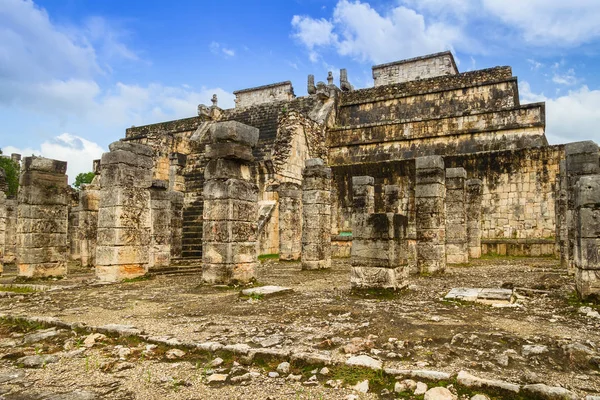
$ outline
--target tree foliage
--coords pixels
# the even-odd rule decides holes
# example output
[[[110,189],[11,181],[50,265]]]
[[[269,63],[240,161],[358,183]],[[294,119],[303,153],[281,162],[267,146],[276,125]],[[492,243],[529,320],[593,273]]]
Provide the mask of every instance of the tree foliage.
[[[19,165],[13,161],[10,157],[1,156],[2,151],[0,148],[0,166],[4,171],[6,176],[6,180],[8,185],[8,189],[6,195],[10,197],[16,196],[18,190],[19,182]]]
[[[84,184],[90,184],[95,176],[95,172],[89,172],[85,173],[80,173],[76,176],[75,181],[73,185],[75,188],[80,189],[81,185]]]

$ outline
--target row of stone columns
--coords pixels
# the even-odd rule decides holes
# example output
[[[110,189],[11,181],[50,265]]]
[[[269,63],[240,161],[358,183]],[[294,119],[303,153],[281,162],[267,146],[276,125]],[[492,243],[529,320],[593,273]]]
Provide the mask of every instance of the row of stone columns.
[[[7,211],[6,196],[4,190],[6,183],[4,170],[0,167],[0,275],[3,271],[3,268],[5,252],[6,242],[6,231]]]

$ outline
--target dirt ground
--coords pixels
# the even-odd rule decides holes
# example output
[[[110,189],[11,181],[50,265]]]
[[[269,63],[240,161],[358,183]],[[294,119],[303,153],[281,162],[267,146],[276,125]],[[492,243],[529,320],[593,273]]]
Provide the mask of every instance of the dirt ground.
[[[368,291],[356,292],[350,289],[348,260],[333,260],[330,271],[300,271],[300,263],[269,260],[260,265],[257,285],[289,286],[294,292],[269,298],[239,296],[242,289],[205,286],[198,275],[159,275],[150,279],[107,285],[96,285],[88,271],[77,270],[65,280],[41,282],[64,289],[29,293],[7,293],[0,300],[3,317],[0,327],[0,399],[90,399],[94,398],[135,399],[343,399],[355,392],[360,398],[409,397],[393,392],[393,381],[371,375],[371,388],[368,394],[357,394],[351,387],[362,375],[332,366],[330,375],[313,372],[313,367],[292,364],[291,375],[302,375],[298,382],[282,372],[279,377],[269,377],[279,363],[260,360],[250,363],[242,357],[221,354],[222,366],[209,365],[218,354],[201,353],[182,348],[186,355],[170,355],[168,346],[153,347],[148,337],[175,338],[182,342],[215,342],[323,354],[342,364],[350,355],[365,354],[382,361],[385,368],[432,370],[453,373],[463,370],[478,376],[521,384],[540,383],[567,388],[580,396],[600,394],[600,318],[587,315],[584,308],[598,309],[597,305],[580,303],[575,296],[573,279],[560,269],[557,260],[544,258],[486,258],[461,267],[449,267],[443,275],[410,278],[410,287],[397,293]],[[93,346],[82,343],[90,334],[82,329],[53,329],[8,318],[18,316],[45,316],[92,326],[123,323],[141,329],[146,337],[100,337]],[[514,306],[502,307],[463,302],[448,302],[442,298],[454,287],[514,288],[518,298]],[[228,383],[215,385],[206,381],[212,373],[228,374]],[[39,356],[44,362],[35,369],[23,365],[25,356]],[[250,374],[235,384],[229,379],[236,375]],[[50,332],[49,337],[36,340],[34,333]]]

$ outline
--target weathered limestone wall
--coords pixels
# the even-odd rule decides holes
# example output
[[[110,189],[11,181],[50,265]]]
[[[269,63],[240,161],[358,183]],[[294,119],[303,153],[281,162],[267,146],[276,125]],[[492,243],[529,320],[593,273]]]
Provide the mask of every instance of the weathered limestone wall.
[[[258,129],[233,121],[213,124],[210,129],[211,144],[206,146],[206,155],[209,160],[204,172],[203,247],[203,280],[210,283],[248,282],[254,278],[257,259],[257,203],[258,187],[252,180],[251,172],[253,160],[252,149],[258,141]]]
[[[429,156],[416,159],[416,180],[415,193],[417,248],[417,265],[420,273],[430,274],[444,271],[446,267],[446,222],[445,201],[446,196],[444,159],[440,156]]]
[[[567,212],[568,242],[568,256],[567,271],[571,274],[575,273],[576,263],[576,258],[579,253],[577,235],[578,224],[577,203],[577,184],[581,178],[587,175],[591,175],[600,174],[600,155],[598,145],[592,141],[585,141],[565,144],[567,184]]]
[[[152,184],[153,150],[149,146],[130,142],[121,141],[112,143],[109,147],[110,152],[102,154],[102,164],[100,198],[98,217],[98,234],[96,254],[96,274],[99,280],[112,282],[145,275],[148,271],[151,240],[151,208],[150,188]]]
[[[575,237],[576,243],[574,261],[576,269],[575,274],[575,279],[577,291],[580,297],[585,300],[593,297],[600,300],[600,175],[588,175],[580,177],[575,185],[575,197],[576,233]]]
[[[18,197],[17,246],[16,258],[19,276],[32,277],[63,276],[67,273],[68,239],[68,212],[69,196],[66,173],[67,163],[39,157],[26,157],[23,162],[20,175]]]
[[[93,182],[87,185],[83,185],[79,197],[79,209],[80,207],[78,232],[79,236],[81,261],[82,266],[87,267],[94,267],[96,259],[96,252],[98,229],[98,216],[100,193],[99,177],[95,177]]]
[[[279,101],[287,101],[291,100],[295,97],[292,85],[290,81],[283,82],[277,83],[252,88],[235,91],[233,93],[236,97],[235,101],[236,105],[236,108],[240,108],[247,107],[264,103]]]
[[[415,80],[447,75],[454,75],[458,74],[458,70],[454,60],[453,55],[449,52],[444,52],[390,63],[378,65],[372,67],[373,77],[375,86],[385,85]]]
[[[4,264],[14,263],[16,260],[17,229],[17,216],[18,212],[17,201],[15,198],[8,198],[5,203],[6,205],[6,227],[4,259]]]
[[[279,187],[279,256],[280,260],[292,261],[300,259],[302,248],[302,190],[298,185],[291,183],[284,182]]]
[[[368,176],[352,177],[354,210],[353,221],[353,239],[351,253],[351,261],[352,265],[350,278],[352,286],[356,288],[382,288],[397,289],[407,286],[408,270],[408,264],[406,256],[406,242],[407,218],[399,214],[389,213],[374,213],[374,179]]]
[[[483,184],[480,179],[470,179],[466,181],[466,206],[467,228],[467,242],[469,258],[481,258],[481,232],[482,210],[482,188]]]
[[[449,264],[464,264],[469,262],[469,251],[467,231],[466,198],[466,188],[465,186],[467,174],[465,168],[447,168],[446,171],[446,240],[446,262]]]
[[[322,159],[311,159],[306,161],[306,166],[303,172],[302,193],[302,213],[303,217],[302,232],[302,269],[308,270],[330,268],[331,264],[331,189],[330,185],[331,177],[331,169],[325,166]]]

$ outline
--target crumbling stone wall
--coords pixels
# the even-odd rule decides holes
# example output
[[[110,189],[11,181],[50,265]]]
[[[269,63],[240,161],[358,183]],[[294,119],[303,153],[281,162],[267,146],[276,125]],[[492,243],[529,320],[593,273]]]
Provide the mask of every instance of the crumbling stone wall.
[[[299,185],[289,182],[285,182],[280,185],[278,190],[279,196],[279,256],[280,260],[292,261],[300,259],[302,248],[302,191]]]
[[[446,260],[448,264],[463,264],[468,263],[469,259],[468,239],[467,232],[466,197],[466,188],[465,186],[467,175],[466,169],[458,167],[446,169],[446,238]]]
[[[396,213],[374,213],[374,178],[367,176],[361,176],[352,178],[353,188],[354,215],[353,220],[353,239],[351,253],[351,285],[356,288],[376,288],[397,289],[407,286],[408,270],[408,264],[406,254],[406,244],[405,240],[408,221],[406,217]]]
[[[62,276],[67,273],[68,239],[68,214],[69,196],[66,173],[67,163],[40,157],[25,157],[21,169],[18,196],[17,246],[16,257],[19,276],[34,277]]]
[[[575,279],[578,294],[583,299],[593,298],[600,299],[600,175],[586,175],[580,177],[575,185],[574,191],[575,203],[575,238],[576,244],[574,249]]]
[[[96,176],[91,184],[82,185],[81,192],[79,198],[79,209],[80,207],[78,232],[79,236],[81,261],[82,266],[89,267],[94,267],[96,259],[96,252],[98,229],[98,216],[100,193],[99,176]]]
[[[375,86],[387,85],[397,83],[448,75],[454,75],[458,74],[458,69],[450,51],[439,53],[385,64],[377,65],[372,67],[373,77]]]
[[[286,82],[281,82],[257,87],[235,91],[232,93],[236,96],[235,103],[237,108],[247,107],[264,103],[279,101],[290,101],[295,97],[292,85],[290,81],[284,81]]]
[[[446,216],[445,205],[446,195],[444,159],[439,156],[428,156],[415,159],[416,169],[415,202],[416,206],[417,260],[417,265],[420,273],[428,274],[445,271],[446,266]]]
[[[152,184],[153,150],[149,146],[130,142],[120,141],[109,145],[110,152],[103,154],[101,164],[102,168],[100,198],[98,217],[98,235],[96,253],[96,274],[99,280],[112,282],[142,276],[148,272],[149,258],[149,250],[151,243],[151,205],[150,188]]]
[[[330,268],[331,264],[331,182],[331,169],[325,166],[323,159],[311,159],[306,161],[303,173],[302,192],[302,211],[303,215],[302,234],[302,269],[308,270]]]
[[[206,146],[206,156],[210,160],[206,166],[204,174],[205,179],[203,192],[204,196],[203,231],[203,280],[210,283],[248,282],[254,278],[257,259],[256,245],[257,239],[257,201],[258,189],[251,176],[252,163],[254,159],[251,148],[256,145],[259,133],[257,129],[234,121],[215,123],[210,129],[211,144]]]

